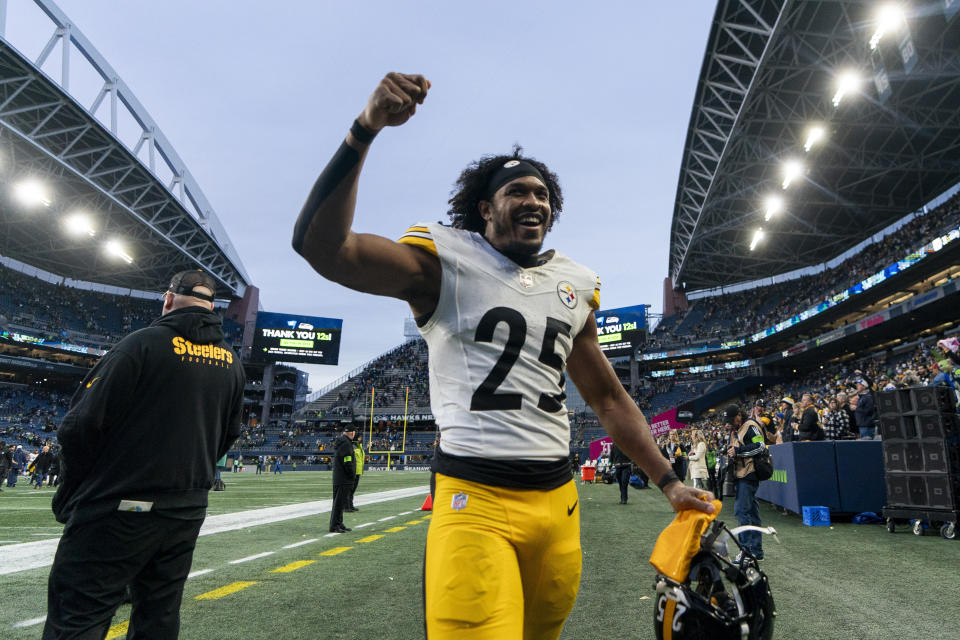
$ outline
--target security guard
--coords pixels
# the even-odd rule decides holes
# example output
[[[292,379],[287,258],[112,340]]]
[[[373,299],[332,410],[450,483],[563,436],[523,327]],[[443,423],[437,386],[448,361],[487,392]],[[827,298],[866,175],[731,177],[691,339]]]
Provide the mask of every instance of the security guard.
[[[349,426],[333,443],[334,452],[333,461],[333,498],[329,526],[329,532],[340,533],[352,531],[343,524],[343,513],[348,505],[356,474],[356,464],[354,458],[353,439],[356,434],[354,426]]]
[[[363,450],[362,431],[358,431],[356,437],[353,442],[353,446],[355,466],[356,471],[348,502],[349,504],[345,510],[349,512],[354,512],[358,511],[354,503],[354,496],[363,472],[364,459],[365,455]]]
[[[163,296],[162,318],[124,338],[103,357],[81,383],[59,428],[62,480],[51,506],[58,521],[65,524],[49,578],[47,618],[42,638],[103,638],[128,583],[133,593],[128,637],[176,638],[179,630],[179,607],[198,534],[204,518],[216,460],[225,454],[240,432],[244,374],[239,358],[225,341],[220,317],[212,311],[216,284],[211,276],[198,270],[176,273]]]

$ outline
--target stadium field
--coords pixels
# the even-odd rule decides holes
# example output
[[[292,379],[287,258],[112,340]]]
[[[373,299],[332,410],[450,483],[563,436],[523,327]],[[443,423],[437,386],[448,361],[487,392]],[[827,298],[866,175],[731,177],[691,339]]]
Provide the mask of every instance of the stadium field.
[[[357,502],[360,512],[344,515],[353,532],[328,537],[324,501],[332,495],[329,472],[288,472],[280,476],[257,476],[249,469],[241,474],[225,474],[228,491],[211,493],[209,525],[220,521],[222,532],[201,535],[183,598],[181,639],[205,639],[227,635],[284,639],[411,639],[423,637],[421,571],[429,514],[418,511],[427,491],[427,472],[370,472],[363,475]],[[833,527],[805,528],[796,515],[783,515],[765,505],[760,509],[765,524],[777,527],[781,544],[766,536],[763,568],[769,574],[778,611],[776,638],[900,638],[908,635],[941,639],[955,638],[956,567],[960,561],[960,545],[932,535],[916,537],[904,526],[893,536],[883,526],[835,523]],[[605,485],[580,485],[584,571],[578,600],[562,638],[653,639],[653,572],[647,562],[655,537],[673,516],[657,490],[631,491],[629,505],[620,506],[617,488]],[[0,494],[0,583],[4,599],[0,615],[0,638],[38,638],[45,609],[47,567],[13,571],[21,544],[55,539],[60,529],[48,509],[53,490],[34,491],[25,482]],[[243,526],[262,508],[284,519],[264,524]],[[129,607],[120,608],[109,637],[122,638]],[[284,506],[303,504],[315,514],[301,517],[283,516]],[[727,501],[720,518],[732,524],[732,500]]]

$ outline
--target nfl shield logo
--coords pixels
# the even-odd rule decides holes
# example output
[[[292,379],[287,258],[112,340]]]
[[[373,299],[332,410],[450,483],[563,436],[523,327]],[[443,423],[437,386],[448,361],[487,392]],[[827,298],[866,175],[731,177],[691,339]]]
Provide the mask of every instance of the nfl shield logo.
[[[463,493],[458,493],[453,496],[451,504],[451,508],[456,511],[460,511],[466,507],[468,498],[468,495]]]

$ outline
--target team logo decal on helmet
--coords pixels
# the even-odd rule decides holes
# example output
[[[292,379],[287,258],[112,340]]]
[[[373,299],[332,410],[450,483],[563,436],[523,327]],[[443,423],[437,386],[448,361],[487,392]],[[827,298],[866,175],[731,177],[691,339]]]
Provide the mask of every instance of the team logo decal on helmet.
[[[761,571],[757,562],[748,552],[742,552],[736,537],[722,522],[714,522],[699,538],[699,549],[690,560],[689,571],[681,581],[676,574],[671,578],[659,571],[655,581],[656,596],[654,614],[654,628],[657,640],[770,640],[773,636],[776,611],[766,575]],[[771,529],[764,532],[776,533]]]

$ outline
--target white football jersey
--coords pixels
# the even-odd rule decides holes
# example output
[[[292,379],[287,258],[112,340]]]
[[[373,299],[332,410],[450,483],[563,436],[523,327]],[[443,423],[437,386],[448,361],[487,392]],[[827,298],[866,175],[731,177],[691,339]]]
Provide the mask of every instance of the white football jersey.
[[[557,252],[544,265],[524,269],[497,251],[479,234],[431,223],[412,226],[399,241],[418,246],[438,256],[442,265],[442,284],[437,308],[420,330],[428,345],[431,406],[441,433],[441,449],[448,454],[492,459],[555,460],[568,457],[570,432],[564,391],[566,361],[572,349],[574,337],[583,329],[591,311],[599,306],[599,280],[593,272]]]

